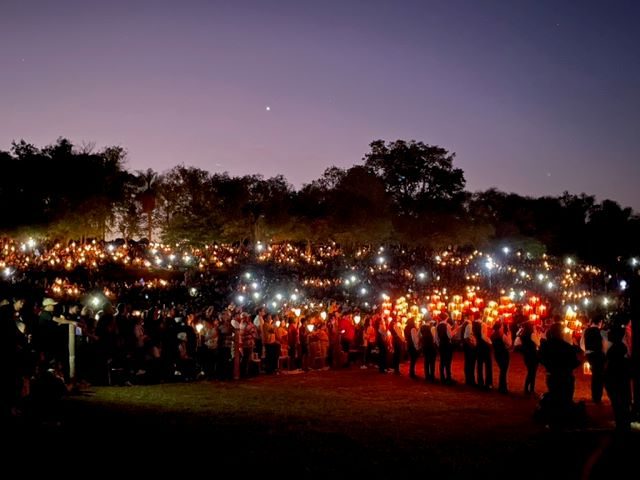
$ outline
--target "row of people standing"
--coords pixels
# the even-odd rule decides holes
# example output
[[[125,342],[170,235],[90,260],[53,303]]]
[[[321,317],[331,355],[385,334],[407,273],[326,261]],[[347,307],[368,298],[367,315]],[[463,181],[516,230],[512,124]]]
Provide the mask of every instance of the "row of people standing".
[[[391,335],[394,354],[393,368],[397,373],[399,361],[395,359],[396,352],[400,352],[405,343],[410,362],[409,377],[416,378],[415,367],[420,353],[423,353],[425,380],[435,381],[436,376],[436,360],[439,354],[439,378],[442,383],[453,383],[451,368],[454,350],[454,339],[461,338],[463,344],[465,381],[467,385],[485,388],[493,388],[492,350],[500,371],[499,380],[499,390],[504,393],[508,392],[507,383],[507,375],[510,359],[510,351],[512,344],[510,331],[504,323],[498,322],[491,326],[479,320],[473,321],[469,316],[459,325],[454,326],[445,312],[438,316],[438,323],[425,321],[418,326],[413,318],[408,319],[402,335],[398,333],[398,322],[391,320],[388,334],[384,319],[378,319],[378,345],[381,350],[380,361],[380,371],[386,371],[385,358],[386,341],[385,335]]]

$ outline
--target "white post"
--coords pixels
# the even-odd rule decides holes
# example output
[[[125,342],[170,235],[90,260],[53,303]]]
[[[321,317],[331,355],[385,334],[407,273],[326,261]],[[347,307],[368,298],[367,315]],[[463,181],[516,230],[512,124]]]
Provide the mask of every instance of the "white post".
[[[76,326],[73,324],[69,324],[68,327],[69,336],[68,334],[69,366],[69,374],[70,382],[74,380],[76,376],[75,369],[75,332]]]

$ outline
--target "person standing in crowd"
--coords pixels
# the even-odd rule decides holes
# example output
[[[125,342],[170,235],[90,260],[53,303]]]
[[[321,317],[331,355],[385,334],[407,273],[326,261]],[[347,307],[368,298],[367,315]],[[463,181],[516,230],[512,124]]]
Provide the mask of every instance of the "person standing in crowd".
[[[455,332],[453,331],[449,321],[448,323],[449,317],[444,311],[439,316],[439,322],[436,328],[435,341],[438,347],[440,358],[440,364],[439,368],[440,374],[440,381],[444,384],[449,384],[453,383],[451,372],[451,365],[453,357],[453,347],[451,339],[453,338]]]
[[[604,381],[614,414],[616,430],[621,431],[627,431],[630,429],[631,413],[631,363],[628,350],[623,340],[625,335],[625,326],[616,325],[611,327],[608,333],[608,339],[611,344],[606,353],[604,369]]]
[[[257,353],[259,358],[265,358],[265,355],[263,339],[263,327],[265,322],[265,318],[266,312],[264,308],[259,308],[253,320],[253,323],[256,328],[257,334],[255,340],[255,350]]]
[[[400,375],[400,364],[402,353],[405,348],[405,339],[403,330],[401,324],[400,319],[394,319],[391,323],[391,327],[390,329],[393,348],[392,365],[393,370],[395,374]]]
[[[30,340],[30,335],[27,325],[23,320],[20,313],[26,301],[21,297],[15,297],[12,302],[0,306],[0,379],[2,418],[7,418],[18,415],[22,406],[21,402],[28,395],[30,378],[32,371],[32,364]]]
[[[218,351],[218,361],[217,372],[220,380],[229,380],[233,378],[232,352],[233,346],[233,328],[231,324],[231,313],[229,310],[225,310],[221,316],[221,320],[218,331],[219,332]]]
[[[387,373],[387,369],[388,341],[388,332],[386,322],[384,318],[380,316],[378,316],[374,324],[376,328],[376,343],[379,351],[378,364],[380,373]]]
[[[472,331],[476,344],[476,358],[477,372],[476,385],[483,389],[491,389],[493,385],[493,372],[491,354],[491,341],[487,333],[487,323],[477,318],[472,324]]]
[[[300,353],[300,368],[304,371],[308,371],[309,367],[309,336],[310,334],[308,326],[308,319],[305,317],[301,317],[299,326],[298,330]]]
[[[372,317],[368,316],[365,319],[363,327],[364,331],[363,339],[364,337],[364,351],[363,364],[361,368],[366,369],[369,363],[373,357],[373,350],[376,346],[376,329]]]
[[[407,322],[404,331],[404,336],[406,340],[410,362],[409,377],[416,380],[415,368],[419,354],[420,348],[420,338],[418,330],[415,323],[415,320],[412,316]]]
[[[509,349],[510,349],[512,345],[511,336],[507,325],[501,321],[494,323],[491,338],[494,351],[494,355],[499,368],[499,385],[498,389],[500,393],[508,394],[507,375],[510,359]]]
[[[42,305],[42,309],[37,322],[37,328],[34,334],[34,340],[40,356],[41,368],[46,369],[52,368],[61,375],[64,375],[65,381],[69,381],[69,362],[68,325],[76,326],[77,322],[71,320],[67,320],[63,315],[55,315],[55,306],[59,304],[51,298],[44,298]]]
[[[255,347],[256,330],[257,330],[248,313],[243,312],[241,315],[241,328],[236,331],[236,335],[242,335],[242,352],[240,372],[241,377],[248,378],[251,374],[250,367]]]
[[[576,419],[576,411],[573,399],[575,387],[575,377],[573,372],[581,363],[579,347],[567,342],[564,333],[564,328],[561,322],[554,322],[548,330],[546,339],[540,346],[540,360],[547,372],[546,381],[548,391],[542,399],[543,410],[550,424],[565,423]]]
[[[265,347],[265,372],[269,374],[277,372],[278,367],[278,361],[280,354],[280,344],[277,340],[276,335],[276,328],[273,322],[273,317],[269,314],[266,318],[263,325],[263,344]]]
[[[342,357],[345,361],[344,362],[340,361],[338,366],[350,366],[350,360],[349,353],[354,343],[355,335],[355,326],[352,313],[350,312],[343,312],[345,313],[338,318],[338,326],[340,333],[340,341]]]
[[[477,343],[475,337],[472,332],[472,318],[467,314],[465,314],[463,323],[461,325],[461,334],[464,357],[464,366],[465,384],[468,386],[475,386],[475,374],[476,352]]]
[[[535,395],[535,387],[537,370],[539,361],[538,356],[538,349],[540,345],[540,336],[532,320],[525,321],[517,334],[516,340],[516,344],[519,344],[523,355],[524,361],[527,371],[524,387],[524,395]]]
[[[582,349],[585,353],[591,369],[591,395],[593,403],[600,403],[602,398],[604,383],[605,355],[605,350],[604,346],[606,342],[604,336],[604,332],[601,330],[603,319],[602,315],[596,315],[591,320],[589,327],[585,329],[580,343]]]
[[[434,333],[435,327],[431,325],[431,322],[424,320],[420,327],[420,341],[424,358],[424,371],[425,381],[435,382],[435,371],[437,351],[435,343]]]

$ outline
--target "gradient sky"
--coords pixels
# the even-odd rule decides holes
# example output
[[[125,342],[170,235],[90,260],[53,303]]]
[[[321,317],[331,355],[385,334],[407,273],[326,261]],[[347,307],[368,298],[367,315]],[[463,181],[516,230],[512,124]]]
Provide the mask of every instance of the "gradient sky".
[[[73,0],[0,0],[0,149],[8,149],[12,140],[23,138],[42,147],[62,135],[77,143],[94,141],[98,146],[119,144],[128,148],[130,169],[153,168],[162,171],[180,163],[233,174],[260,173],[270,176],[282,172],[296,187],[317,177],[330,165],[350,166],[359,162],[373,139],[414,139],[442,146],[457,153],[456,164],[465,171],[469,191],[492,187],[532,195],[586,192],[640,209],[640,0],[467,0],[420,1],[386,0],[199,1]]]

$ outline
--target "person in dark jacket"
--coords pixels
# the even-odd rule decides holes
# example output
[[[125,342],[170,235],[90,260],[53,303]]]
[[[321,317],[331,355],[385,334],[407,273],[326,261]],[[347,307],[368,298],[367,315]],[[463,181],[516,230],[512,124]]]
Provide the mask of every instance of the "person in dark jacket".
[[[522,326],[517,336],[523,356],[525,365],[527,369],[527,374],[525,379],[524,390],[525,395],[531,395],[535,393],[535,388],[536,376],[539,362],[538,355],[538,350],[540,342],[540,338],[533,321],[526,321]]]
[[[493,326],[493,331],[491,335],[491,339],[494,351],[494,356],[499,368],[499,392],[504,394],[508,393],[507,380],[507,375],[510,359],[509,349],[511,348],[511,337],[509,333],[508,326],[500,322],[496,322]]]
[[[419,344],[419,332],[416,326],[414,318],[409,318],[405,327],[404,332],[407,348],[410,360],[409,376],[413,379],[417,378],[415,372],[415,367],[418,358],[420,345]]]
[[[591,395],[593,403],[600,403],[602,398],[604,383],[605,353],[604,352],[604,340],[601,329],[603,317],[599,315],[592,318],[590,325],[584,332],[581,341],[581,346],[585,353],[591,369]]]
[[[422,350],[424,357],[424,375],[426,381],[435,381],[435,371],[437,351],[432,328],[433,328],[430,322],[424,321],[420,327],[420,339]]]
[[[440,381],[445,384],[449,384],[453,383],[451,372],[451,367],[453,355],[453,348],[452,339],[456,333],[451,327],[449,320],[449,316],[444,312],[439,315],[439,321],[436,327],[435,339],[437,344],[440,357],[440,363],[439,367],[440,375]]]
[[[631,366],[627,348],[623,340],[625,332],[624,326],[614,326],[609,330],[608,339],[611,345],[607,351],[604,369],[604,381],[607,393],[610,399],[615,418],[616,430],[625,431],[630,430],[631,410]]]
[[[546,341],[541,343],[540,352],[540,360],[547,372],[546,379],[548,391],[541,400],[541,406],[550,424],[558,424],[570,422],[577,419],[578,412],[573,401],[575,386],[575,379],[573,371],[581,364],[580,349],[565,340],[564,335],[564,326],[558,321],[552,325],[548,331]]]

